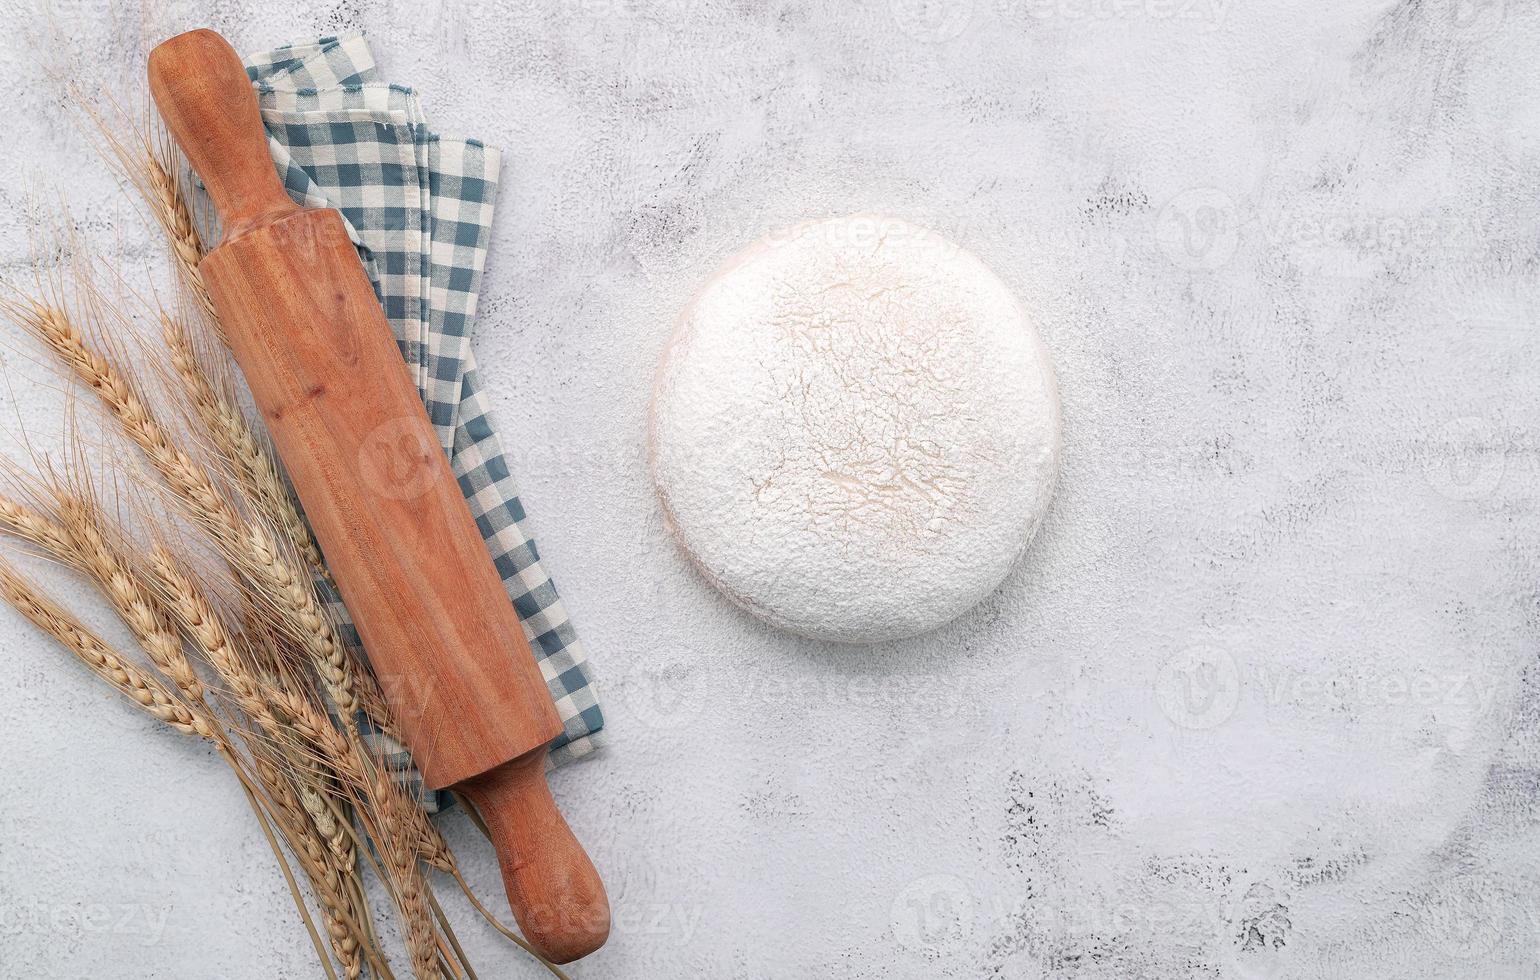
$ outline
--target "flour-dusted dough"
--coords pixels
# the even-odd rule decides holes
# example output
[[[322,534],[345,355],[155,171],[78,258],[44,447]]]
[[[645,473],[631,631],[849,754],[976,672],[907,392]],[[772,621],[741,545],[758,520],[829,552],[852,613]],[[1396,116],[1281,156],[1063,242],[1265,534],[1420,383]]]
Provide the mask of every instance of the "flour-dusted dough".
[[[806,224],[764,238],[730,260],[698,293],[685,311],[659,368],[650,428],[654,475],[666,518],[685,550],[726,596],[774,625],[815,638],[864,644],[909,636],[946,623],[993,591],[1031,540],[1049,504],[1058,469],[1061,420],[1050,358],[1018,300],[978,258],[935,233],[890,217],[860,215]]]

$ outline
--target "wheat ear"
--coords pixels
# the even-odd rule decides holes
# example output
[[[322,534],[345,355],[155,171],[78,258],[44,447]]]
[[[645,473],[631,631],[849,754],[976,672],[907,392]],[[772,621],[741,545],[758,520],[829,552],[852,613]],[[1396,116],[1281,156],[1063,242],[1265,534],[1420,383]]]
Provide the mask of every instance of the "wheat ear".
[[[251,508],[280,530],[288,543],[302,558],[316,583],[333,593],[335,588],[316,540],[307,525],[266,441],[258,436],[236,400],[228,378],[201,348],[186,322],[161,311],[162,333],[182,394],[213,443],[219,457],[230,470],[231,486]],[[344,643],[341,667],[358,706],[376,727],[397,740],[401,740],[376,679],[360,662],[357,652]]]
[[[162,336],[184,396],[206,430],[221,458],[230,468],[237,485],[260,512],[283,533],[314,573],[328,574],[319,547],[302,517],[266,443],[255,434],[224,376],[215,371],[208,358],[199,348],[186,323],[163,312],[161,316]]]
[[[181,390],[201,425],[209,434],[219,457],[229,467],[232,486],[250,507],[267,518],[305,562],[316,585],[334,596],[335,587],[318,545],[281,473],[267,442],[258,436],[237,402],[228,378],[199,346],[187,322],[161,312],[162,333]],[[375,677],[363,666],[356,650],[344,643],[340,666],[358,706],[374,726],[399,742],[401,738]]]
[[[244,519],[204,466],[179,447],[149,409],[133,383],[100,352],[91,347],[64,307],[32,300],[6,302],[5,307],[13,319],[40,340],[98,398],[130,440],[137,445],[179,501],[216,544],[224,558],[252,583],[254,593],[276,606],[294,639],[303,646],[339,712],[350,725],[358,707],[345,652],[302,569],[287,557],[279,543],[261,523]]]
[[[266,707],[261,685],[210,601],[168,549],[162,545],[155,545],[149,553],[148,563],[156,579],[159,594],[193,644],[222,680],[240,710],[277,734],[281,729]]]
[[[60,642],[91,670],[106,680],[151,715],[179,732],[218,742],[224,737],[207,715],[194,709],[152,675],[132,663],[68,612],[43,594],[40,589],[8,563],[0,559],[0,596],[34,624]]]
[[[159,149],[152,147],[148,138],[144,139],[137,162],[142,168],[143,179],[141,191],[166,236],[183,281],[214,329],[220,331],[220,321],[199,266],[207,250],[188,203],[175,148],[168,137],[161,133]]]
[[[14,536],[39,546],[55,559],[63,561],[78,571],[86,570],[73,561],[73,550],[68,533],[62,526],[33,508],[7,497],[0,496],[0,528]]]
[[[415,973],[420,977],[441,977],[437,961],[438,935],[433,925],[428,887],[417,864],[421,833],[416,828],[418,817],[427,825],[426,817],[378,761],[361,752],[358,743],[341,733],[305,699],[291,691],[276,689],[267,694],[277,716],[313,747],[344,782],[385,864],[382,870],[403,923]]]
[[[178,152],[169,135],[148,118],[139,126],[129,123],[120,109],[110,118],[87,106],[86,111],[97,133],[97,146],[100,156],[135,189],[164,233],[181,280],[214,328],[218,330],[218,318],[198,265],[208,251],[192,209]],[[126,138],[120,134],[132,130],[133,136]]]
[[[363,752],[357,743],[339,732],[305,700],[288,691],[276,690],[268,693],[267,698],[278,717],[321,753],[338,775],[360,792],[373,792],[372,799],[390,833],[414,842],[418,855],[436,869],[452,874],[458,871],[451,848],[418,802],[392,779],[378,782],[375,773],[386,768],[381,761]]]
[[[124,557],[122,546],[111,539],[121,540],[121,535],[111,528],[97,506],[86,498],[62,494],[57,499],[59,514],[80,562],[93,578],[150,659],[191,702],[204,701],[204,688],[185,651],[181,637],[164,607],[144,585]]]
[[[362,974],[365,938],[359,925],[344,874],[334,860],[326,840],[303,801],[302,792],[282,756],[273,746],[258,742],[248,744],[253,760],[253,766],[267,793],[288,840],[319,899],[326,922],[329,941],[347,976],[355,980]]]
[[[438,960],[439,943],[429,901],[430,890],[418,863],[417,850],[400,825],[393,822],[400,811],[390,802],[390,794],[400,792],[390,775],[379,767],[373,767],[367,793],[375,811],[388,822],[388,826],[374,837],[386,865],[387,879],[403,921],[406,944],[416,976],[421,980],[440,980],[442,974]]]

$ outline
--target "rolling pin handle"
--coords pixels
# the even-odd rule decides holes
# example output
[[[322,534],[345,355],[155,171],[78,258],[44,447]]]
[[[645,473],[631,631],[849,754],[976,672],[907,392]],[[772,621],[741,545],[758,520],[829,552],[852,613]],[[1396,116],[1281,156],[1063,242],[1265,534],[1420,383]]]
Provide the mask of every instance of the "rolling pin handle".
[[[529,943],[552,963],[568,963],[592,952],[604,944],[610,930],[610,909],[605,889],[590,860],[561,815],[548,788],[545,773],[546,750],[541,748],[454,787],[470,800],[482,817],[497,853],[512,911]]]
[[[198,29],[178,35],[154,47],[149,57],[148,75],[151,94],[170,132],[205,185],[223,222],[225,241],[299,210],[289,197],[273,165],[255,94],[238,54],[222,36],[208,29]]]

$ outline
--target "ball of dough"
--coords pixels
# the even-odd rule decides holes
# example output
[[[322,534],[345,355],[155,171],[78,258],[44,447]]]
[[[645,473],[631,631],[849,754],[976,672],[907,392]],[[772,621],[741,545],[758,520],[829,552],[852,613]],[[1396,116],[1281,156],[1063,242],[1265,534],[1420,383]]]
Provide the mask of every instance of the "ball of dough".
[[[667,524],[707,577],[737,604],[774,625],[817,639],[866,644],[918,634],[955,618],[994,590],[1032,539],[1048,507],[1059,465],[1060,416],[1051,362],[1021,303],[977,257],[936,233],[888,216],[858,215],[806,224],[766,237],[729,260],[689,303],[664,354],[655,385],[649,453]]]

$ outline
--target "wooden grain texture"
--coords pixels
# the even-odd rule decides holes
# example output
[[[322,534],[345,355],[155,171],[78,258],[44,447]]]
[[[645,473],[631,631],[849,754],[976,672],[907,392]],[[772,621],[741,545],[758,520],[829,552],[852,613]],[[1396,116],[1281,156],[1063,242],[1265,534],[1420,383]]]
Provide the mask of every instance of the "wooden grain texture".
[[[532,754],[457,786],[482,816],[501,861],[504,884],[524,935],[553,962],[570,962],[598,948],[606,939],[610,923],[610,912],[603,884],[587,855],[560,814],[548,788],[539,754]]]
[[[211,31],[192,31],[165,42],[151,52],[148,70],[150,91],[165,123],[202,180],[221,218],[225,240],[233,240],[256,226],[301,209],[288,198],[269,156],[260,111],[239,58],[221,36]]]
[[[597,948],[608,934],[608,904],[598,878],[552,801],[543,776],[545,746],[562,731],[558,715],[523,631],[399,353],[397,343],[337,211],[300,209],[290,202],[271,164],[254,96],[235,51],[213,31],[194,31],[166,41],[151,53],[151,91],[168,127],[204,180],[223,220],[226,235],[200,266],[224,328],[419,767],[432,788],[470,783],[494,835],[515,915],[538,948],[562,963]]]
[[[431,787],[447,787],[540,747],[560,734],[561,724],[517,618],[404,365],[377,300],[336,211],[306,210],[260,226],[222,245],[205,259],[201,268],[237,357],[416,760]]]

